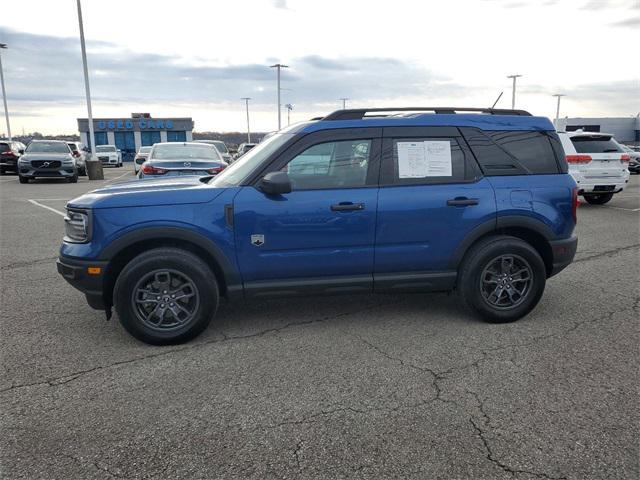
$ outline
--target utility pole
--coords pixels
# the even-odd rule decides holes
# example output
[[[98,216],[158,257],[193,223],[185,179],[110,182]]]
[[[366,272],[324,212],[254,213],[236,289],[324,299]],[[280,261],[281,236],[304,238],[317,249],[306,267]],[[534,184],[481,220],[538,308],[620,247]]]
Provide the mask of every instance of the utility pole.
[[[5,86],[1,56],[1,51],[0,54],[0,81],[2,88],[3,99],[5,114],[7,129],[7,136],[9,141],[12,142],[12,137],[10,128],[10,124],[8,108],[7,103]],[[0,42],[0,50],[8,48],[6,44]]]
[[[250,125],[249,116],[249,101],[252,97],[242,97],[241,99],[245,101],[246,109],[247,129],[247,143],[251,143]]]
[[[350,99],[348,98],[344,97],[346,98],[340,98],[339,100],[343,101],[342,102],[342,108],[343,110],[346,109],[346,101]]]
[[[514,74],[516,75],[511,75],[507,76],[507,78],[511,78],[513,80],[512,93],[512,109],[515,109],[516,88],[516,79],[523,76],[524,75],[518,74]]]
[[[283,68],[288,68],[288,66],[283,64],[278,63],[269,67],[277,69],[277,100],[278,122],[278,130],[282,129],[281,128],[281,86],[280,88],[281,70]]]
[[[89,79],[85,42],[83,24],[81,5],[81,1],[77,0],[78,19],[79,25],[82,59],[83,63],[85,90],[88,114],[89,142],[91,153],[91,160],[96,160],[95,145],[95,138],[94,134],[92,110],[91,101]]]
[[[557,97],[557,106],[555,120],[555,124],[556,130],[558,127],[559,115],[560,109],[560,105],[561,97],[566,96],[565,94],[554,94],[551,96]]]

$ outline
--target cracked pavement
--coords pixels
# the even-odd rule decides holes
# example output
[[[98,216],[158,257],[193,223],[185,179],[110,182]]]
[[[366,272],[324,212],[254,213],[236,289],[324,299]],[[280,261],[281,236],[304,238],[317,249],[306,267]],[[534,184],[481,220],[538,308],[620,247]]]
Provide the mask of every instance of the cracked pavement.
[[[203,335],[187,345],[154,348],[135,341],[119,326],[116,317],[108,322],[56,274],[54,262],[63,228],[60,216],[26,202],[30,197],[61,211],[65,201],[95,186],[84,179],[76,185],[49,182],[25,185],[0,184],[2,373],[0,380],[0,477],[5,478],[111,479],[230,478],[361,478],[530,479],[639,478],[638,396],[640,279],[638,264],[640,248],[639,177],[633,175],[630,188],[610,203],[618,209],[582,205],[579,209],[579,249],[576,263],[549,281],[540,305],[526,319],[507,325],[487,325],[468,316],[455,295],[372,295],[268,300],[221,305],[217,318]],[[106,170],[108,179],[124,173],[122,169]]]

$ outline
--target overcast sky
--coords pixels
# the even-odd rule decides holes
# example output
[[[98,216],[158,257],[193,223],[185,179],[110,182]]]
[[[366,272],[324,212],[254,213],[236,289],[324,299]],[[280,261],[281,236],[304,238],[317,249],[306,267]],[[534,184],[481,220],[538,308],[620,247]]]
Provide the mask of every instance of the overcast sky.
[[[196,130],[243,131],[246,127],[242,97],[251,96],[252,131],[269,131],[277,128],[275,71],[267,66],[280,61],[291,66],[282,73],[283,104],[293,103],[292,122],[327,113],[341,106],[340,97],[349,97],[348,106],[490,106],[501,91],[505,91],[497,107],[511,107],[511,82],[505,75],[520,73],[516,105],[538,115],[555,116],[555,92],[565,93],[560,116],[631,116],[640,112],[640,69],[638,59],[640,24],[640,0],[396,0],[392,1],[360,0],[82,0],[95,117],[126,117],[132,112],[150,112],[154,117],[193,116]],[[86,117],[76,6],[75,0],[4,0],[0,20],[0,42],[10,46],[2,55],[13,132],[71,133],[77,131],[76,117]],[[0,120],[0,133],[6,129]]]

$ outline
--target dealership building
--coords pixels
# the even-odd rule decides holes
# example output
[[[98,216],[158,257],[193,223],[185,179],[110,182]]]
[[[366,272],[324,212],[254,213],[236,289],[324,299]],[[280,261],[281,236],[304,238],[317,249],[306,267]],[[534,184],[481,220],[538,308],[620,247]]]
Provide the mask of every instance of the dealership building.
[[[161,142],[191,141],[194,124],[192,118],[153,118],[149,113],[134,113],[128,118],[93,118],[95,145],[114,145],[122,151],[123,160],[130,161],[141,146],[149,146]],[[77,118],[80,140],[84,145],[89,145],[89,124],[86,118]]]
[[[611,117],[597,118],[559,118],[557,128],[558,131],[574,131],[581,129],[587,132],[599,132],[613,134],[616,139],[621,143],[627,144],[640,145],[640,116],[630,117],[615,118]]]

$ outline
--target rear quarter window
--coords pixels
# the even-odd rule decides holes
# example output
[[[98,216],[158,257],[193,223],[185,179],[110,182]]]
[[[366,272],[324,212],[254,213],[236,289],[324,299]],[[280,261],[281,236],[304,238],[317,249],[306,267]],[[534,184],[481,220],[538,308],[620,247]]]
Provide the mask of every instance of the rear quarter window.
[[[557,159],[557,155],[561,150],[558,144],[555,149],[546,132],[518,131],[482,131],[471,128],[460,128],[485,175],[492,176],[537,174],[555,174],[564,172]]]

